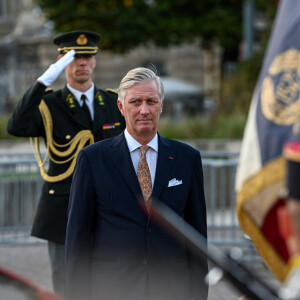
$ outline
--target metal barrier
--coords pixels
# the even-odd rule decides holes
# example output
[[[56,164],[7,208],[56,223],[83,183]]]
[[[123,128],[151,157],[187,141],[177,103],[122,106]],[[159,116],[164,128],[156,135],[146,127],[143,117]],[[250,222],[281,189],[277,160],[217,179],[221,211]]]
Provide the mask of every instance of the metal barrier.
[[[253,245],[244,235],[240,230],[235,211],[235,195],[234,186],[237,163],[238,153],[215,152],[207,151],[201,151],[203,164],[205,193],[207,205],[208,241],[227,251],[236,246],[243,249],[244,253],[244,260],[253,261],[259,258]],[[0,243],[24,243],[41,242],[41,240],[30,237],[30,230],[37,205],[42,184],[42,180],[34,157],[32,153],[20,154],[8,153],[0,155]]]
[[[8,153],[0,156],[0,243],[25,243],[39,240],[37,239],[30,238],[30,231],[38,201],[41,188],[43,182],[40,176],[36,161],[32,154],[16,154]]]

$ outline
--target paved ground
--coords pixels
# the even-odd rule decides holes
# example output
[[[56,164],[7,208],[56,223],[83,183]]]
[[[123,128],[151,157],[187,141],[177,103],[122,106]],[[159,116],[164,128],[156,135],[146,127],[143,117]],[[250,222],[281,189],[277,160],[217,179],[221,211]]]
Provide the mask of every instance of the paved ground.
[[[46,243],[38,243],[40,244],[18,245],[12,245],[0,244],[0,266],[7,268],[25,277],[46,290],[52,291],[49,262]],[[227,280],[223,280],[213,287],[210,288],[208,300],[238,300],[242,294],[230,285]]]

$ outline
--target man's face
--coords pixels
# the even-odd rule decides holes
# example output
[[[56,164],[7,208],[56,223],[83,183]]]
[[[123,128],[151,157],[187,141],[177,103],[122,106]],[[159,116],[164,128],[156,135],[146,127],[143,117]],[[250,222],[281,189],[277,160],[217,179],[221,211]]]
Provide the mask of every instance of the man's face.
[[[124,105],[118,100],[118,107],[122,114],[125,118],[126,122],[126,127],[128,131],[132,136],[134,138],[142,144],[148,143],[155,135],[158,129],[158,124],[160,116],[162,112],[163,102],[160,102],[160,99],[157,87],[155,81],[145,81],[147,82],[139,83],[135,84],[128,89],[124,101]]]
[[[85,54],[76,54],[74,59],[65,69],[67,81],[71,86],[73,82],[74,83],[81,84],[88,82],[92,80],[92,77],[93,71],[96,65],[96,57],[95,55]]]

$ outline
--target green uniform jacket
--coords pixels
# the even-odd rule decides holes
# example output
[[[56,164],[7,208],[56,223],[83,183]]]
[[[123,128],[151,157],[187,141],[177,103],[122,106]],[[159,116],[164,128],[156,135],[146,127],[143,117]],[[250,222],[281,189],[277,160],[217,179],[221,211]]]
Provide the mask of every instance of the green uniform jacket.
[[[10,134],[21,137],[44,137],[46,144],[52,143],[52,145],[64,145],[58,149],[59,153],[71,149],[68,145],[78,133],[84,130],[93,138],[95,142],[104,139],[120,134],[125,129],[125,121],[117,106],[117,94],[109,90],[105,91],[95,87],[94,110],[94,121],[91,129],[85,117],[84,113],[76,99],[66,87],[60,90],[52,92],[46,92],[46,86],[37,82],[26,92],[13,111],[7,125],[7,130]],[[66,173],[74,159],[76,159],[75,150],[73,152],[73,159],[62,163],[56,163],[67,158],[61,158],[60,154],[50,153],[52,158],[49,163],[48,175],[55,180],[45,180],[43,186],[41,195],[37,211],[32,230],[32,235],[44,239],[59,243],[64,244],[66,231],[68,202],[72,177],[72,173],[66,178],[61,180],[57,180],[58,176]],[[48,107],[48,119],[52,119],[53,126],[46,126],[47,121],[41,112],[39,105],[44,102],[44,107]],[[46,127],[51,128],[51,139],[48,134],[46,139]]]

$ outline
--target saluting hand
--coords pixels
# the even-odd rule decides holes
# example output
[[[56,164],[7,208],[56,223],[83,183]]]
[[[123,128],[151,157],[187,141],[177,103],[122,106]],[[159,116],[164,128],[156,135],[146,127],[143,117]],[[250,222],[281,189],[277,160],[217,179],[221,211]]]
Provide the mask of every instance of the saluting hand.
[[[74,60],[75,56],[75,50],[71,49],[68,53],[63,56],[55,63],[50,65],[50,67],[46,70],[44,74],[38,78],[38,81],[45,85],[46,86],[50,86],[58,77],[65,68]]]

